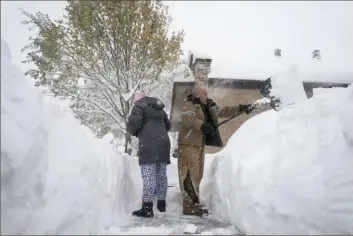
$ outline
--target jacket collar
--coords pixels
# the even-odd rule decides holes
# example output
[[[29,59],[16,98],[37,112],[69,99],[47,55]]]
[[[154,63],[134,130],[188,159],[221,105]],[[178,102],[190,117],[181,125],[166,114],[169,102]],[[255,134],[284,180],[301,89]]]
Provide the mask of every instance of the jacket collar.
[[[189,101],[193,103],[194,104],[196,104],[203,105],[199,98],[197,97],[192,96],[194,95],[188,95],[186,99],[186,101]],[[217,104],[211,99],[207,99],[207,100],[205,105],[209,107],[215,106]]]

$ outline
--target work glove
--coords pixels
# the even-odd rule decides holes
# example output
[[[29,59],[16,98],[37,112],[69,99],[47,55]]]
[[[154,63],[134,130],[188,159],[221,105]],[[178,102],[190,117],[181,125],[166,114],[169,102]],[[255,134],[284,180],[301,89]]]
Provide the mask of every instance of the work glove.
[[[251,113],[251,111],[255,108],[251,106],[253,105],[249,104],[245,105],[241,104],[240,106],[239,104],[239,112],[243,112],[243,111],[247,114]]]
[[[208,105],[206,106],[212,107],[218,105],[211,99],[207,99],[206,103]]]
[[[212,136],[215,132],[216,134],[217,129],[216,127],[208,123],[204,123],[201,127],[202,132],[206,135],[211,134]]]

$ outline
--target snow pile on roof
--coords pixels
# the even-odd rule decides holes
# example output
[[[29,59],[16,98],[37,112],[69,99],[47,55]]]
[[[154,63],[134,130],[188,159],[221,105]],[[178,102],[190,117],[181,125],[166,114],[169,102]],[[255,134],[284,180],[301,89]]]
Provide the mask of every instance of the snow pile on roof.
[[[105,140],[97,140],[89,130],[80,125],[80,122],[73,117],[68,104],[44,98],[36,88],[26,79],[21,71],[12,64],[7,44],[1,39],[1,168],[1,234],[99,234],[104,226],[122,221],[131,212],[130,202],[139,200],[141,195],[135,195],[136,185],[130,174],[138,171],[138,165],[129,165],[131,158],[121,154]]]
[[[211,72],[209,76],[211,78],[243,79],[249,79],[264,80],[276,74],[281,70],[291,64],[296,64],[300,72],[300,76],[304,82],[315,82],[348,83],[353,83],[353,58],[348,55],[344,59],[330,58],[324,58],[320,60],[311,59],[310,55],[306,55],[299,58],[284,57],[280,58],[275,57],[271,54],[265,56],[261,55],[249,55],[249,57],[239,58],[235,58],[232,60],[227,60],[214,58],[211,65]]]
[[[214,214],[224,220],[234,223],[243,233],[251,234],[353,234],[353,228],[353,122],[353,85],[347,88],[315,89],[313,98],[290,106],[279,111],[270,110],[254,117],[244,123],[230,139],[224,149],[220,152],[205,158],[209,165],[206,169],[201,187],[202,198]]]

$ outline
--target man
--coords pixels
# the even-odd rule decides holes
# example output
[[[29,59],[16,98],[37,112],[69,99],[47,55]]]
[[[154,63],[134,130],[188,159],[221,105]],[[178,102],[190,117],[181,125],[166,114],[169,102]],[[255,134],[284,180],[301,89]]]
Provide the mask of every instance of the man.
[[[199,187],[203,175],[204,163],[204,149],[205,145],[220,147],[224,147],[217,127],[218,121],[218,117],[223,118],[229,117],[243,111],[248,114],[252,111],[251,105],[223,106],[219,106],[211,99],[207,97],[208,94],[206,88],[195,88],[192,94],[187,96],[181,115],[181,121],[178,140],[178,159],[179,181],[181,191],[183,195],[183,214],[188,215],[199,215],[201,210],[196,207],[200,204]]]
[[[143,188],[142,205],[141,209],[133,212],[132,215],[140,217],[147,217],[149,218],[154,216],[153,209],[153,200],[156,193],[158,199],[157,204],[157,209],[161,212],[166,212],[167,181],[167,165],[170,164],[170,140],[167,132],[170,130],[171,125],[167,115],[164,109],[165,105],[157,98],[146,96],[141,90],[135,93],[133,108],[129,117],[128,116],[127,131],[131,134],[136,136],[139,140],[139,149],[138,153],[139,159],[139,163],[143,180]]]

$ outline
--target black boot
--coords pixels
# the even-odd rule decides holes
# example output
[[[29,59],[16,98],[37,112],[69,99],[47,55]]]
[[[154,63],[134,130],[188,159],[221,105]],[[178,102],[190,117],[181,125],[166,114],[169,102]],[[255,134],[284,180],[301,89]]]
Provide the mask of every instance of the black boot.
[[[141,217],[152,218],[154,216],[153,209],[153,202],[143,202],[142,204],[142,208],[139,210],[133,212],[132,215],[134,216]]]
[[[164,200],[158,200],[157,203],[157,207],[160,212],[165,212],[166,210],[166,201]]]

